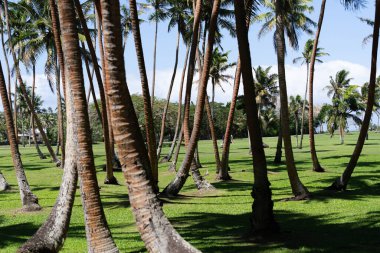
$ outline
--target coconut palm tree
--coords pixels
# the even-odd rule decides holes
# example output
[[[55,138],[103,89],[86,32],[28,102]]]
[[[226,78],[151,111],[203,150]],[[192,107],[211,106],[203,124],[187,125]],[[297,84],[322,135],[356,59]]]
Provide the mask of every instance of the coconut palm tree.
[[[304,50],[302,53],[302,56],[293,59],[293,63],[297,63],[297,62],[301,61],[301,65],[306,64],[306,83],[305,94],[303,102],[301,117],[301,135],[300,142],[298,146],[299,149],[303,149],[302,148],[304,129],[304,122],[307,97],[308,92],[309,76],[309,69],[312,51],[314,43],[314,40],[310,39],[305,43]],[[317,48],[316,55],[316,62],[322,63],[323,61],[319,59],[321,58],[320,57],[330,55],[327,53],[323,52],[323,48]]]
[[[309,193],[306,187],[300,182],[294,160],[289,125],[288,99],[286,85],[285,60],[286,45],[285,42],[285,33],[287,36],[290,46],[296,49],[298,48],[298,34],[302,31],[311,34],[312,32],[310,28],[314,25],[314,22],[305,15],[305,12],[310,12],[314,9],[310,6],[309,7],[310,0],[289,0],[273,1],[269,0],[264,2],[265,6],[269,8],[269,12],[259,15],[258,20],[264,20],[264,23],[259,33],[259,37],[275,28],[274,39],[274,43],[277,54],[278,70],[278,76],[280,92],[281,114],[281,121],[285,152],[287,169],[292,191],[296,198],[297,199],[303,199],[308,197]]]
[[[254,234],[258,234],[276,231],[278,230],[278,224],[275,222],[273,212],[273,204],[271,191],[267,173],[266,159],[263,145],[261,133],[254,130],[259,128],[258,112],[258,108],[254,99],[251,99],[255,93],[254,81],[253,79],[248,36],[248,30],[246,24],[246,15],[243,1],[235,0],[234,2],[237,33],[239,52],[242,69],[242,73],[245,99],[245,103],[247,115],[247,121],[250,133],[252,153],[253,160],[254,182],[251,196],[255,199],[252,205],[251,224],[251,232]]]
[[[163,213],[162,208],[155,194],[149,174],[152,173],[147,152],[127,85],[125,71],[124,60],[122,52],[122,45],[120,21],[120,9],[118,0],[113,1],[101,0],[102,20],[103,28],[107,31],[104,35],[105,55],[107,71],[110,82],[106,82],[109,97],[112,108],[112,122],[114,130],[115,138],[123,168],[123,173],[128,185],[131,206],[135,216],[137,227],[148,251],[151,252],[199,252],[188,243],[177,233]],[[136,1],[130,0],[130,8],[134,27],[138,26],[138,18],[136,6]]]

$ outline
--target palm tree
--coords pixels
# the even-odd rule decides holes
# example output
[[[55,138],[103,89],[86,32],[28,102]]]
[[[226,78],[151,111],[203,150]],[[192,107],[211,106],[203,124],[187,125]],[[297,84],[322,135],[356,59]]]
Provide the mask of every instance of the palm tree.
[[[291,96],[290,97],[289,110],[292,115],[294,116],[295,122],[296,140],[296,145],[299,149],[298,134],[298,129],[299,117],[300,113],[302,115],[303,104],[305,104],[300,95],[295,96],[297,97]]]
[[[34,211],[42,209],[38,203],[38,199],[37,196],[33,194],[31,190],[25,174],[22,161],[21,156],[19,152],[18,145],[16,138],[15,129],[13,122],[12,114],[10,108],[10,103],[8,98],[8,94],[4,77],[1,62],[0,65],[0,93],[2,101],[5,118],[6,122],[8,138],[11,150],[11,154],[15,171],[20,193],[21,203],[22,201],[23,210],[28,211]]]
[[[302,56],[293,59],[293,63],[297,63],[297,62],[301,61],[301,65],[306,64],[306,71],[307,75],[306,82],[305,94],[303,102],[301,117],[301,135],[300,142],[298,146],[298,148],[302,149],[303,137],[304,131],[304,123],[306,104],[308,91],[309,77],[309,69],[312,51],[314,43],[314,40],[310,39],[305,43],[304,50],[302,53]],[[324,62],[318,58],[320,57],[329,55],[330,54],[323,52],[323,48],[317,48],[316,53],[316,61],[320,63]]]
[[[0,170],[0,192],[8,190],[10,187],[6,180],[4,176],[1,172]]]
[[[70,71],[68,78],[67,89],[70,94],[70,105],[75,112],[73,122],[75,129],[74,135],[77,137],[77,165],[81,183],[82,201],[84,208],[84,213],[86,228],[86,233],[89,251],[104,252],[119,252],[112,238],[101,203],[93,156],[91,135],[89,131],[90,127],[86,97],[83,77],[81,56],[74,3],[69,0],[58,1],[59,19],[62,30],[62,41],[66,72]]]
[[[373,40],[372,48],[371,69],[369,86],[368,91],[368,100],[364,118],[360,131],[359,137],[352,155],[348,164],[346,168],[341,177],[336,180],[330,187],[330,189],[337,190],[345,190],[347,186],[353,172],[356,166],[365,142],[366,135],[368,134],[369,123],[370,123],[375,98],[376,80],[376,73],[377,59],[378,45],[380,22],[380,0],[376,0],[375,15],[374,23]]]
[[[259,234],[278,230],[278,224],[274,221],[272,195],[268,178],[266,160],[261,133],[253,129],[259,129],[258,109],[255,100],[251,99],[254,96],[255,92],[254,82],[252,72],[249,43],[248,38],[248,30],[246,24],[246,16],[243,1],[235,0],[234,2],[237,33],[240,59],[241,63],[243,80],[245,103],[247,115],[247,121],[250,133],[252,153],[253,160],[254,182],[251,195],[254,199],[254,203],[252,205],[251,224],[251,232],[254,234]]]
[[[194,167],[194,154],[198,140],[205,102],[207,85],[209,77],[212,60],[212,55],[215,39],[215,34],[217,23],[217,19],[220,6],[220,0],[215,0],[213,4],[212,15],[211,14],[209,33],[202,71],[201,80],[199,86],[197,101],[194,118],[194,123],[190,139],[185,133],[185,143],[188,143],[185,157],[175,179],[164,189],[163,193],[169,195],[176,195],[181,189],[186,181],[188,172],[190,171],[190,167],[192,167],[193,177],[198,189],[214,189],[209,183],[198,176],[199,169]],[[195,55],[197,48],[197,23],[199,24],[200,9],[201,9],[199,1],[198,0],[194,18],[193,39],[192,43],[191,54]],[[187,83],[186,102],[185,106],[189,107],[189,97],[190,93],[188,92],[189,86],[189,82]],[[188,128],[185,121],[185,129]],[[189,65],[189,71],[191,71],[190,64]],[[188,76],[188,81],[192,78]],[[197,170],[197,174],[193,172]],[[186,120],[186,113],[185,118]]]
[[[181,252],[199,252],[183,239],[176,231],[165,216],[161,206],[155,194],[150,180],[152,171],[150,165],[147,152],[127,85],[126,79],[122,45],[120,21],[120,12],[119,1],[113,1],[112,4],[107,0],[101,0],[102,20],[103,26],[107,33],[104,33],[105,56],[108,76],[110,82],[106,82],[109,97],[112,108],[112,122],[114,130],[115,138],[123,168],[123,173],[128,185],[130,200],[135,217],[137,226],[146,247],[151,252],[168,252],[172,251]],[[138,25],[138,17],[136,7],[136,1],[130,0],[130,7],[132,18],[133,26]]]
[[[258,35],[261,36],[275,27],[274,42],[277,54],[278,68],[278,76],[280,92],[281,114],[281,121],[287,168],[293,194],[295,195],[296,199],[303,199],[308,197],[309,193],[306,187],[300,182],[294,160],[289,125],[288,97],[287,94],[285,71],[285,54],[286,50],[285,41],[285,31],[290,44],[294,48],[298,48],[298,35],[301,30],[311,34],[310,26],[314,26],[314,22],[309,19],[305,14],[305,12],[312,12],[312,7],[308,6],[309,0],[293,0],[271,1],[267,0],[265,4],[271,11],[263,14],[259,16],[259,20],[266,20]]]

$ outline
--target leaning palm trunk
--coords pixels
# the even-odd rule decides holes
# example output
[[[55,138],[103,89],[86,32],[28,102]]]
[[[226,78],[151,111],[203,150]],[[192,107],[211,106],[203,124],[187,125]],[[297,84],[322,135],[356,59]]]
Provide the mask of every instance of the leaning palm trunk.
[[[75,115],[73,111],[73,101],[71,96],[67,96],[66,102],[66,106],[67,120],[66,118],[67,128],[66,157],[60,190],[58,197],[54,206],[45,222],[30,239],[19,248],[18,252],[22,253],[37,252],[58,252],[62,247],[68,231],[72,209],[74,202],[78,176],[77,169],[77,150],[78,146],[76,129],[74,125],[74,120]]]
[[[181,237],[172,226],[164,214],[161,205],[156,196],[148,173],[152,173],[148,156],[128,88],[126,81],[124,61],[122,50],[122,39],[120,23],[120,8],[118,0],[101,0],[101,5],[103,20],[103,27],[108,32],[104,34],[105,55],[108,77],[110,81],[106,83],[111,107],[113,129],[114,127],[115,138],[123,168],[123,173],[128,185],[130,202],[136,221],[137,227],[146,246],[149,252],[199,252]],[[132,22],[137,23],[138,19],[136,7],[136,1],[130,0],[130,8],[132,16]]]
[[[306,85],[305,92],[302,109],[301,116],[301,125],[300,142],[298,148],[301,149],[302,149],[303,145],[304,127],[304,122],[306,107],[307,95],[308,91],[309,73],[309,62],[307,62],[306,69],[307,67],[307,72]]]
[[[92,41],[91,37],[88,30],[87,24],[84,17],[79,0],[76,0],[75,3],[77,13],[85,36],[90,53],[92,62],[94,66],[94,70],[98,85],[101,102],[102,106],[101,107],[102,111],[101,115],[101,119],[103,132],[104,142],[106,157],[106,177],[104,181],[105,184],[118,184],[117,180],[113,173],[113,145],[111,145],[111,141],[110,134],[111,128],[109,125],[109,116],[107,108],[108,108],[105,93],[103,82],[98,61]],[[97,17],[97,24],[99,40],[99,44],[101,44],[101,33],[99,17]],[[88,74],[89,72],[87,65],[87,59],[85,59],[86,68]],[[94,87],[92,87],[94,99],[95,101]],[[101,57],[103,57],[101,50],[102,50],[102,46],[100,46]]]
[[[282,132],[281,115],[281,108],[280,110],[280,116],[279,127],[278,138],[277,143],[275,156],[274,161],[275,164],[279,164],[281,163],[282,155],[282,141],[283,143]]]
[[[160,136],[158,145],[157,150],[157,159],[160,159],[161,151],[163,143],[164,136],[165,130],[165,125],[167,113],[169,107],[170,99],[176,75],[177,68],[178,64],[179,46],[180,38],[180,26],[178,25],[177,39],[177,43],[175,57],[175,61],[174,68],[171,80],[171,83],[170,83],[165,105],[162,117],[161,128]]]
[[[2,173],[0,171],[0,192],[8,190],[10,187]]]
[[[158,167],[156,143],[156,139],[154,129],[154,125],[153,118],[151,98],[150,98],[148,82],[145,65],[143,50],[140,31],[138,16],[136,5],[133,9],[131,6],[131,15],[134,15],[138,18],[132,22],[132,29],[135,45],[139,68],[142,88],[143,97],[144,101],[144,113],[145,123],[146,137],[148,148],[148,152],[151,165],[152,173],[152,178],[151,178],[153,185],[158,192]],[[130,1],[132,5],[136,1],[134,1]],[[152,102],[154,99],[153,94],[152,96]],[[132,11],[135,12],[137,13],[132,13]]]
[[[10,43],[10,49],[12,54],[14,65],[16,72],[16,76],[19,84],[21,88],[22,93],[25,100],[29,109],[33,115],[39,131],[43,139],[51,157],[53,161],[54,162],[55,162],[57,166],[60,166],[60,162],[56,156],[52,148],[44,130],[42,126],[42,124],[38,116],[34,110],[32,110],[33,106],[31,101],[27,93],[25,85],[22,79],[20,70],[16,55],[11,40],[9,39]],[[6,0],[4,2],[4,8],[6,17],[6,21],[8,33],[8,38],[12,38],[11,37],[11,33],[9,20],[8,9],[8,1]],[[16,112],[16,107],[15,110]]]
[[[241,76],[241,64],[240,57],[239,57],[235,74],[234,84],[232,97],[229,111],[228,118],[226,126],[226,130],[224,136],[223,145],[222,156],[221,165],[221,169],[219,172],[219,177],[221,178],[227,176],[229,177],[228,173],[229,165],[229,159],[230,147],[232,130],[232,126],[234,118],[236,106],[237,99],[239,91]]]
[[[275,37],[277,50],[278,72],[279,87],[280,91],[281,114],[281,118],[282,132],[284,143],[286,162],[288,174],[293,194],[295,195],[296,199],[304,199],[308,197],[309,193],[307,189],[301,182],[299,178],[295,164],[292,147],[290,131],[289,126],[289,119],[288,100],[286,83],[285,70],[285,47],[284,26],[281,14],[277,14],[281,12],[280,10],[281,6],[279,1],[276,1],[276,28]]]
[[[367,105],[363,122],[362,123],[359,136],[354,150],[349,162],[346,168],[341,177],[336,180],[329,189],[340,190],[345,190],[360,157],[361,152],[363,148],[368,131],[369,126],[371,119],[373,108],[375,101],[376,79],[377,62],[378,46],[379,38],[380,16],[380,0],[376,0],[376,5],[374,25],[373,39],[371,61],[371,65],[370,80],[368,88],[368,96]]]
[[[8,59],[8,55],[6,51],[6,49],[4,37],[4,32],[3,19],[2,21],[3,14],[1,8],[0,11],[0,28],[1,32],[0,37],[1,35],[1,41],[2,45],[3,55],[5,60],[7,72],[8,90],[8,97],[10,105],[11,110],[12,110],[11,87],[11,73]]]
[[[153,111],[155,98],[155,93],[156,75],[156,68],[157,50],[157,46],[158,28],[158,19],[157,14],[158,16],[159,1],[161,0],[155,0],[155,10],[156,14],[155,23],[154,45],[153,60],[153,70],[152,83],[151,90],[152,88],[151,103],[151,107]],[[159,160],[159,155],[158,158]]]
[[[313,119],[314,115],[313,93],[314,87],[313,89],[314,79],[314,68],[317,55],[317,51],[320,33],[322,28],[323,21],[326,2],[326,0],[322,0],[320,14],[316,33],[314,42],[313,49],[310,61],[309,72],[309,118],[308,116],[309,124],[309,131],[310,151],[313,164],[313,171],[318,172],[324,172],[324,168],[320,164],[318,159],[316,150],[315,146],[314,125]]]
[[[200,83],[199,87],[194,119],[194,123],[190,139],[187,148],[185,157],[175,179],[165,188],[164,193],[170,195],[176,195],[181,189],[186,181],[188,173],[193,166],[192,171],[198,172],[198,168],[194,168],[194,153],[197,145],[203,113],[205,103],[207,84],[208,82],[213,48],[215,37],[215,33],[217,22],[218,13],[220,5],[220,0],[214,0],[210,22],[209,34],[207,43],[207,47],[204,59],[203,68],[201,75]],[[195,178],[198,189],[214,189],[207,181],[194,177],[198,174],[193,173],[193,180]],[[198,9],[200,12],[200,7],[196,9],[195,20],[199,14]],[[197,46],[195,45],[195,50],[197,50]],[[195,29],[192,33],[196,33]],[[197,184],[197,182],[201,182],[201,184]]]
[[[119,252],[112,238],[102,206],[99,191],[99,187],[97,179],[92,148],[92,139],[89,131],[90,127],[86,97],[84,86],[81,57],[74,4],[71,0],[60,0],[58,4],[60,24],[62,28],[62,40],[65,64],[65,72],[69,73],[67,85],[68,90],[67,95],[73,99],[73,110],[75,111],[74,122],[74,126],[77,132],[76,136],[77,140],[77,164],[80,180],[80,184],[86,229],[86,234],[89,252]]]
[[[57,64],[56,71],[56,83],[55,88],[56,86],[57,105],[58,131],[59,143],[61,147],[61,158],[62,162],[61,166],[63,167],[64,166],[65,156],[65,148],[64,129],[64,122],[62,105],[62,101],[60,85],[60,73],[58,65]]]
[[[251,99],[255,96],[255,90],[253,77],[248,37],[248,30],[246,26],[246,16],[244,6],[244,1],[238,0],[234,1],[235,10],[236,26],[240,58],[242,69],[244,92],[244,97],[247,119],[248,128],[251,133],[250,135],[253,161],[254,181],[251,195],[254,199],[252,206],[252,212],[250,220],[252,235],[276,231],[278,230],[278,224],[274,221],[272,195],[267,174],[267,169],[266,158],[263,146],[262,137],[260,131],[256,131],[259,129],[260,125],[257,106],[255,99]]]
[[[2,101],[7,130],[9,145],[10,143],[11,154],[18,184],[19,188],[20,194],[23,210],[28,211],[33,211],[40,210],[41,208],[38,203],[38,198],[33,194],[31,190],[25,174],[21,158],[19,151],[13,124],[12,114],[10,110],[10,103],[9,103],[5,80],[3,73],[2,67],[0,62],[0,93]]]
[[[182,97],[184,81],[187,67],[187,64],[189,56],[190,46],[188,45],[187,47],[185,61],[182,73],[181,83],[180,86],[178,100],[177,119],[176,123],[175,134],[171,144],[171,147],[169,151],[168,155],[163,158],[163,161],[170,161],[173,154],[178,134],[182,131],[179,127],[182,121]]]
[[[178,138],[176,149],[174,154],[174,158],[171,165],[170,166],[168,170],[171,171],[177,171],[177,168],[176,170],[179,154],[181,147],[184,135],[183,130],[184,132],[184,124],[182,123],[181,129]]]

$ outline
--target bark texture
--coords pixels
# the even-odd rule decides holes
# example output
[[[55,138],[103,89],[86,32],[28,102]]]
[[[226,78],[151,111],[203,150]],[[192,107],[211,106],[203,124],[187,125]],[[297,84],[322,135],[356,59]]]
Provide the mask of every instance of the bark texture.
[[[2,173],[0,171],[0,192],[3,191],[8,190],[10,187]]]

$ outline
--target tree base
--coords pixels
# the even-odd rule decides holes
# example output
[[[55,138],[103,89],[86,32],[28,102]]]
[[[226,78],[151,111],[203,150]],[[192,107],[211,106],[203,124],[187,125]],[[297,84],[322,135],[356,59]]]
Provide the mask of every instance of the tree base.
[[[160,161],[160,163],[165,163],[170,162],[170,160],[168,156],[164,156]]]
[[[176,172],[177,170],[176,169],[176,165],[175,164],[171,164],[168,169],[169,172]]]
[[[56,167],[61,168],[63,167],[61,167],[62,163],[60,160],[55,160],[54,162],[56,166]]]
[[[213,191],[217,189],[206,180],[203,179],[201,184],[199,185],[198,186],[198,191],[205,192],[209,191]]]
[[[340,178],[338,178],[332,185],[326,188],[326,190],[333,191],[337,191],[335,192],[342,191],[346,191],[347,186],[344,184],[342,182]]]
[[[26,205],[23,205],[22,210],[24,212],[34,212],[39,211],[43,208],[37,203],[30,203]]]
[[[280,227],[277,222],[273,220],[268,226],[266,229],[262,229],[258,230],[252,229],[251,230],[246,236],[246,238],[249,242],[260,243],[268,241],[268,239],[270,239],[275,235],[280,233]]]
[[[232,178],[231,176],[227,174],[226,176],[223,176],[219,174],[217,176],[216,174],[215,180],[225,181],[229,181],[233,179]]]
[[[288,198],[284,199],[284,201],[295,201],[310,200],[311,198],[311,194],[309,193],[304,193]]]
[[[119,185],[119,184],[116,178],[114,177],[110,178],[106,178],[104,181],[104,184],[111,185]]]
[[[321,173],[325,172],[325,169],[320,166],[319,166],[315,168],[313,168],[313,172],[316,172]]]

